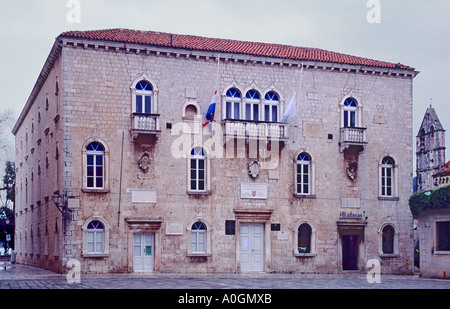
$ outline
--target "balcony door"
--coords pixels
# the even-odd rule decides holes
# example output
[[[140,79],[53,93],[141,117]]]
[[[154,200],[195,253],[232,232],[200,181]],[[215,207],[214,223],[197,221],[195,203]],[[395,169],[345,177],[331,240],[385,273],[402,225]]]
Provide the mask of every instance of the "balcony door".
[[[251,90],[246,93],[245,113],[245,119],[247,120],[256,121],[260,121],[260,116],[259,118],[260,111],[260,107],[261,101],[259,93],[255,90]]]
[[[358,119],[358,105],[357,101],[353,98],[347,98],[344,103],[343,118],[344,124],[343,122],[344,127],[357,127],[359,126]]]
[[[152,108],[152,97],[153,91],[152,87],[150,83],[146,81],[140,81],[136,86],[136,113],[141,114],[149,114],[153,113]]]

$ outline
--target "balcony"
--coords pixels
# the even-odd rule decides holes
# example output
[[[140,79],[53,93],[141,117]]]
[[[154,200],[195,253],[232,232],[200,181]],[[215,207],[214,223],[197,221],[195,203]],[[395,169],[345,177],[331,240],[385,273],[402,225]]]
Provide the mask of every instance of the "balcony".
[[[364,151],[367,145],[366,136],[365,132],[366,128],[350,127],[345,127],[340,129],[340,151],[342,152],[347,149],[357,150],[355,151],[358,152]]]
[[[140,136],[148,136],[154,138],[158,138],[161,132],[159,114],[149,114],[133,113],[131,119],[132,117],[132,127],[133,139],[136,140]]]
[[[226,139],[235,138],[240,139],[244,139],[265,140],[285,142],[289,140],[288,133],[288,125],[284,123],[266,122],[259,121],[241,120],[235,120],[228,119],[221,121],[224,128],[224,132]]]

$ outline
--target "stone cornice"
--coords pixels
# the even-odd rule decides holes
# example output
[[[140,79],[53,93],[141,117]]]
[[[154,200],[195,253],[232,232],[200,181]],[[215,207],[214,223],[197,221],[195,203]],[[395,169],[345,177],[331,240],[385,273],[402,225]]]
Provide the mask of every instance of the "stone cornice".
[[[222,53],[178,48],[158,47],[158,46],[135,44],[73,38],[61,36],[57,37],[29,98],[12,131],[15,136],[43,86],[56,61],[60,55],[62,48],[68,47],[130,53],[153,55],[164,57],[170,57],[211,61],[216,61],[219,59],[227,63],[232,62],[252,65],[263,65],[293,68],[301,68],[302,65],[306,70],[317,70],[380,76],[407,78],[415,78],[419,73],[419,71],[365,66],[360,65],[344,64],[314,61],[306,61],[239,54]]]
[[[49,75],[56,61],[61,53],[62,47],[59,39],[56,39],[54,44],[41,71],[29,97],[12,131],[15,136],[32,106]]]
[[[62,37],[63,46],[70,46],[75,48],[94,49],[96,50],[101,49],[107,51],[123,52],[137,54],[143,54],[169,57],[216,61],[220,58],[221,61],[248,64],[255,64],[273,66],[299,68],[303,65],[305,69],[309,69],[350,73],[357,73],[369,75],[386,76],[409,78],[415,78],[420,72],[411,70],[386,68],[349,64],[341,64],[328,62],[312,61],[307,60],[303,61],[290,59],[245,55],[247,54],[236,54],[212,52],[179,48],[175,48],[146,45],[95,40]]]

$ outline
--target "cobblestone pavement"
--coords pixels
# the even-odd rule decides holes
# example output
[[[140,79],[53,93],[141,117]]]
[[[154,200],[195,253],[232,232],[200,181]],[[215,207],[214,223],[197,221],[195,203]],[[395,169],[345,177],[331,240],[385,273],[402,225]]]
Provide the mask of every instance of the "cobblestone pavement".
[[[80,283],[69,284],[66,276],[42,269],[18,264],[0,264],[0,289],[190,289],[251,289],[255,290],[286,289],[450,289],[450,280],[420,278],[416,276],[403,276],[381,275],[381,283],[368,283],[365,274],[319,275],[287,274],[270,274],[266,273],[254,274],[183,275],[177,274],[119,274],[97,275],[81,275]]]

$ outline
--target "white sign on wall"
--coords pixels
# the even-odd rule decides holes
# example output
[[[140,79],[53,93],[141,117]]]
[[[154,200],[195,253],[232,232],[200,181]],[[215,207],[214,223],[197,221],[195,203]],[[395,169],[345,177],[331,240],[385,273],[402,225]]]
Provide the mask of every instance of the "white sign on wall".
[[[289,239],[289,232],[287,231],[278,231],[277,234],[277,240],[286,241],[290,240]]]
[[[133,204],[134,203],[156,203],[157,201],[157,194],[155,190],[142,190],[132,189],[131,194]]]
[[[183,223],[181,222],[166,222],[166,235],[183,235]]]
[[[241,198],[254,199],[267,199],[268,197],[268,188],[267,183],[241,183]]]

